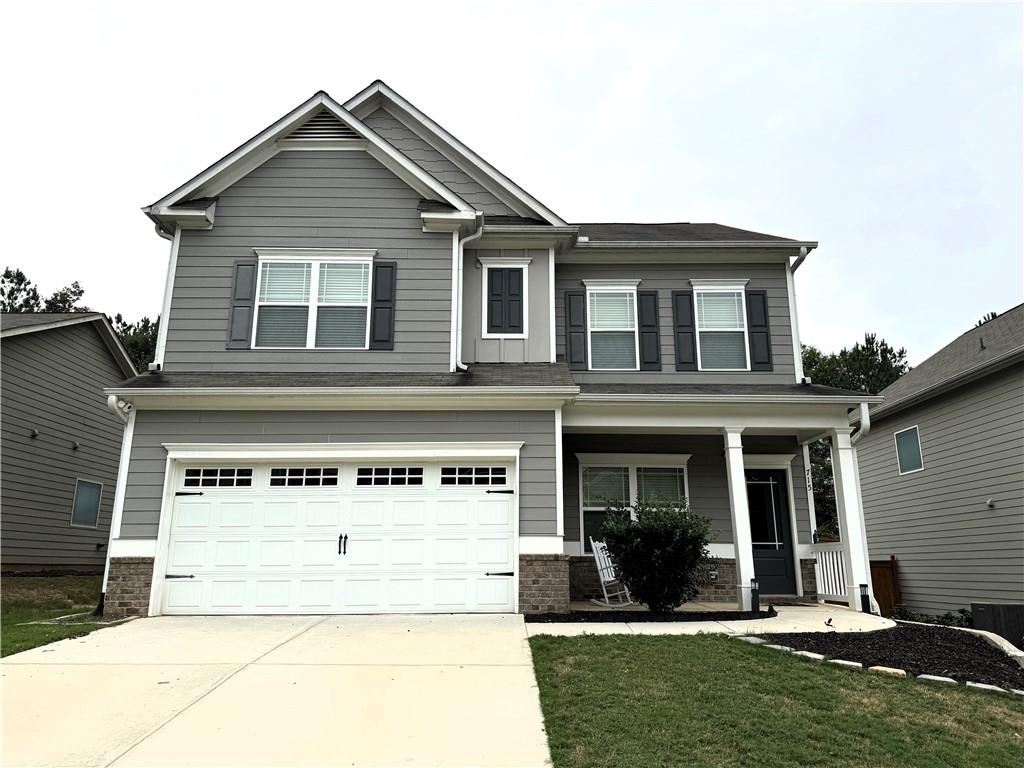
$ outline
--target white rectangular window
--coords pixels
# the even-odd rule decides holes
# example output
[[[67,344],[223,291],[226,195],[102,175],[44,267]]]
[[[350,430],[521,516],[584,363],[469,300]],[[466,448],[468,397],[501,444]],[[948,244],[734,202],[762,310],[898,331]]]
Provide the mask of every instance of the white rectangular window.
[[[337,487],[339,480],[339,467],[273,467],[270,469],[269,486],[274,487]]]
[[[638,370],[638,348],[635,285],[626,287],[612,286],[596,288],[588,285],[588,336],[590,369],[595,370]]]
[[[695,283],[695,306],[696,312],[698,365],[700,371],[749,370],[744,288],[740,287],[701,288]]]
[[[261,258],[260,263],[254,348],[312,348],[367,349],[369,341],[369,315],[372,273],[372,257],[324,257],[309,260]]]
[[[422,486],[424,482],[424,467],[406,467],[386,466],[384,467],[357,467],[356,486]]]
[[[603,520],[609,506],[632,506],[635,500],[681,502],[687,498],[686,465],[689,455],[645,454],[577,454],[581,465],[580,486],[581,531],[583,551],[590,552],[590,537],[601,541]]]
[[[252,487],[253,469],[250,467],[246,468],[228,467],[210,467],[208,468],[186,468],[184,472],[183,488],[207,487]]]
[[[904,475],[923,470],[923,456],[920,441],[919,428],[916,425],[894,433],[894,438],[897,455],[899,474]]]
[[[440,482],[442,486],[451,486],[455,485],[464,486],[476,485],[481,486],[505,486],[507,482],[507,471],[505,467],[480,466],[442,466],[440,476]]]
[[[71,525],[77,527],[86,527],[93,528],[97,527],[103,484],[78,479],[76,483],[71,519]]]

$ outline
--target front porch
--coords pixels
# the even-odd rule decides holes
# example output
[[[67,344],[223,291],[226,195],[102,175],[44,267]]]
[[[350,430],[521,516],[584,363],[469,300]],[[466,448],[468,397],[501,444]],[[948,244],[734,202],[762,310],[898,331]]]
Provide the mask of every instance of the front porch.
[[[693,510],[711,520],[710,554],[716,561],[695,602],[726,604],[750,611],[754,589],[762,602],[817,604],[819,600],[841,602],[860,612],[865,598],[874,610],[860,499],[855,450],[848,418],[849,403],[778,403],[756,407],[751,403],[732,403],[702,408],[670,402],[662,404],[647,403],[598,407],[585,402],[564,409],[562,436],[564,551],[569,557],[570,601],[582,602],[602,596],[589,539],[600,540],[600,525],[608,502],[631,503],[638,498],[686,498]],[[824,437],[831,438],[840,543],[818,544],[807,442]]]

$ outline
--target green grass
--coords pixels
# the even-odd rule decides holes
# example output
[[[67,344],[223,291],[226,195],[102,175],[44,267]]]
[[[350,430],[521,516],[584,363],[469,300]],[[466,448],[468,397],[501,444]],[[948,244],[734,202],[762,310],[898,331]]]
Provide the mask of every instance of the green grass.
[[[819,664],[717,635],[644,637],[629,636],[533,637],[530,642],[550,746],[556,768],[657,768],[663,766],[803,766],[1010,767],[1024,766],[1024,703],[1018,697],[935,686]]]
[[[83,623],[54,625],[29,623],[76,613],[90,612],[97,605],[102,581],[101,576],[56,576],[52,577],[19,576],[3,578],[0,582],[0,656],[5,656],[59,640],[84,635],[106,625],[86,619]]]

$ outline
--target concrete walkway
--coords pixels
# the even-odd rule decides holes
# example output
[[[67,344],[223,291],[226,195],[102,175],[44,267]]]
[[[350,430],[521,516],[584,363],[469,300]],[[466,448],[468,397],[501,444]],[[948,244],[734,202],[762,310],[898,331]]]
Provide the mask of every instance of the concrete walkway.
[[[640,622],[602,623],[526,623],[528,635],[552,635],[569,636],[587,634],[688,635],[705,633],[735,635],[746,635],[801,632],[861,632],[895,627],[895,621],[878,616],[853,611],[845,607],[830,605],[811,604],[791,606],[776,606],[777,616],[770,619],[739,621]],[[735,604],[707,603],[687,603],[683,612],[735,610]],[[597,607],[592,604],[573,605],[573,609],[589,610]]]
[[[3,692],[2,761],[3,766],[428,766],[545,766],[550,762],[526,634],[520,615],[489,616],[229,617],[164,617],[139,620],[8,657],[0,665]]]

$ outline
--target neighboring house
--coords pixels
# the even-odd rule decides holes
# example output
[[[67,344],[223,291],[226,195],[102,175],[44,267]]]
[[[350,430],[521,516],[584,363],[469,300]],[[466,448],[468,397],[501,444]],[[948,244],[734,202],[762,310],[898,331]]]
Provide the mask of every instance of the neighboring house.
[[[585,556],[607,501],[649,496],[685,497],[712,522],[718,578],[704,594],[750,605],[755,573],[762,593],[813,597],[816,590],[803,442],[833,436],[841,523],[850,542],[843,596],[859,606],[859,585],[870,582],[848,412],[879,398],[802,383],[793,273],[817,244],[709,224],[569,224],[379,80],[343,104],[321,91],[209,168],[145,209],[171,247],[155,371],[111,388],[129,419],[109,557],[108,612],[155,614],[560,611],[595,588],[593,560]]]
[[[137,373],[105,315],[94,312],[62,314],[42,313],[0,314],[0,568],[5,573],[62,571],[100,572],[105,562],[124,423],[108,409],[103,389]]]
[[[957,338],[883,391],[884,404],[870,408],[870,429],[858,446],[869,548],[873,558],[896,557],[903,607],[916,612],[939,613],[970,607],[971,602],[1024,603],[1024,305],[1020,305]]]

